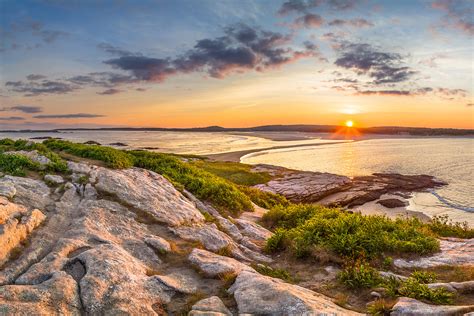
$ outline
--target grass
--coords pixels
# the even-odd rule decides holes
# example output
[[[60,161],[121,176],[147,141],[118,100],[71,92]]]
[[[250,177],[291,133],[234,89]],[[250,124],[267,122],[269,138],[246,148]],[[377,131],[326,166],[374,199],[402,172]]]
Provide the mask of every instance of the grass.
[[[109,147],[94,145],[90,145],[80,144],[62,140],[49,139],[44,141],[43,144],[48,148],[52,150],[61,151],[80,157],[85,158],[99,160],[105,162],[106,166],[117,169],[128,168],[133,166],[133,161],[129,155],[126,152]]]
[[[265,172],[251,172],[252,166],[246,164],[231,162],[226,162],[203,160],[197,160],[192,162],[193,165],[197,167],[234,183],[239,185],[250,186],[265,183],[271,180],[272,176]]]
[[[379,299],[372,302],[367,306],[367,310],[368,314],[376,316],[389,316],[393,307],[395,302],[392,301],[388,301],[384,299]]]
[[[267,242],[267,251],[289,250],[297,257],[306,257],[311,256],[312,249],[316,246],[325,248],[344,258],[354,258],[365,257],[369,259],[388,253],[429,254],[439,250],[439,243],[431,232],[424,227],[423,223],[416,219],[402,219],[392,220],[383,216],[364,216],[358,213],[352,213],[333,208],[328,208],[316,205],[291,205],[287,207],[276,207],[265,214],[262,221],[269,226],[279,228]]]
[[[284,196],[277,194],[260,190],[256,188],[241,185],[237,188],[243,193],[247,195],[251,200],[255,204],[266,209],[271,209],[278,206],[289,206],[289,202]]]
[[[278,268],[273,268],[269,266],[261,264],[252,264],[252,268],[253,268],[258,272],[263,275],[269,276],[274,278],[278,278],[290,283],[293,282],[293,279],[287,270]]]

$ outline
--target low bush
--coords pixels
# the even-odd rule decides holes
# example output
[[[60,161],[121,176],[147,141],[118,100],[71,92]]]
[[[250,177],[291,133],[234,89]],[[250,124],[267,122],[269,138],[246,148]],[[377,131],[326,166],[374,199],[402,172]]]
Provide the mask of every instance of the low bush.
[[[35,171],[39,170],[39,164],[30,160],[30,159],[24,156],[15,154],[8,154],[0,153],[0,171],[7,174],[15,176],[25,176],[28,169],[29,170]]]
[[[411,273],[411,277],[418,281],[418,282],[423,284],[434,283],[437,281],[437,277],[436,273],[431,272],[427,271],[421,271],[417,270]]]
[[[427,224],[430,229],[439,236],[448,237],[468,238],[466,239],[474,238],[474,229],[470,228],[467,222],[463,222],[461,223],[457,222],[453,222],[453,221],[449,219],[448,215],[444,215],[440,216],[434,216],[428,224]]]
[[[242,186],[242,185],[238,187],[240,191],[247,195],[253,203],[257,205],[266,209],[271,209],[277,206],[288,206],[289,204],[288,200],[284,196],[277,194],[260,190],[256,188],[252,187]]]
[[[323,246],[341,257],[352,258],[366,257],[371,259],[384,253],[406,253],[427,254],[439,251],[439,243],[430,231],[425,228],[423,223],[416,219],[400,219],[392,220],[383,216],[364,216],[358,213],[353,213],[334,208],[328,208],[316,205],[291,205],[287,207],[277,207],[264,214],[263,222],[272,227],[281,228],[277,233],[267,241],[267,250],[287,249],[293,252],[298,258],[310,255],[312,246]]]
[[[338,279],[346,286],[350,288],[356,289],[361,288],[371,288],[377,285],[382,281],[380,276],[377,270],[373,268],[367,263],[361,260],[354,260],[346,263],[343,270],[338,274]]]

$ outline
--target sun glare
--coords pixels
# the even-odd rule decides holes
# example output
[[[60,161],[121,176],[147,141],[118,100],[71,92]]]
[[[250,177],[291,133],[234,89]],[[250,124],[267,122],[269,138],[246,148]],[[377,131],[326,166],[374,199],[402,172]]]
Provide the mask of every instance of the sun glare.
[[[349,120],[345,122],[345,125],[348,127],[353,127],[354,124],[353,121]]]

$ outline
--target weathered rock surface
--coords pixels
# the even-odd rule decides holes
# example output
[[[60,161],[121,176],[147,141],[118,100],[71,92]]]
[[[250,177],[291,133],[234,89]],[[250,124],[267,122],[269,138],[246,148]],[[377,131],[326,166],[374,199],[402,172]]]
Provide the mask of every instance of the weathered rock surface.
[[[19,246],[21,242],[27,239],[30,233],[44,221],[45,217],[40,211],[36,209],[29,211],[24,207],[10,202],[4,198],[0,197],[0,267],[7,260],[10,253],[15,247]]]
[[[474,311],[474,305],[468,306],[454,306],[432,305],[427,304],[410,298],[402,297],[397,302],[392,309],[391,316],[426,316],[430,315],[437,316],[451,316],[462,315],[466,313]]]
[[[52,199],[49,196],[51,192],[50,188],[42,181],[33,179],[11,176],[8,175],[0,178],[0,186],[7,187],[14,187],[15,193],[13,198],[14,202],[21,204],[25,206],[30,209],[37,209],[44,210],[46,206],[52,203]],[[10,194],[11,193],[11,189],[9,189]]]
[[[149,237],[144,239],[145,243],[153,249],[161,253],[171,252],[171,247],[170,243],[163,238],[162,238],[158,236],[153,236],[155,237]]]
[[[187,259],[202,272],[210,277],[214,277],[230,273],[235,275],[239,274],[242,270],[250,271],[254,271],[254,269],[232,258],[221,256],[205,250],[195,248],[191,253]]]
[[[49,279],[40,284],[27,286],[19,285],[8,285],[0,287],[0,315],[63,315],[81,315],[82,307],[76,281],[65,272],[57,272]]]
[[[162,176],[151,171],[136,168],[124,170],[111,170],[104,168],[98,168],[91,174],[97,179],[96,188],[99,192],[103,192],[115,196],[119,201],[144,212],[157,221],[174,226],[193,223],[199,223],[204,221],[204,217],[195,206],[191,203],[179,192]]]
[[[346,315],[361,315],[358,313],[350,311],[338,306],[327,297],[323,295],[299,286],[286,283],[280,280],[255,273],[247,271],[242,271],[237,278],[235,282],[228,291],[233,294],[238,306],[239,314],[275,315],[302,315],[306,313]]]
[[[188,315],[191,316],[209,316],[213,315],[218,316],[228,316],[232,315],[231,313],[224,304],[220,298],[216,296],[214,296],[198,301],[194,306],[193,304],[192,309]]]
[[[414,260],[397,259],[393,262],[395,266],[404,268],[411,267],[425,268],[443,265],[472,265],[474,262],[474,239],[443,238],[445,239],[440,240],[440,252],[432,256],[421,258]]]

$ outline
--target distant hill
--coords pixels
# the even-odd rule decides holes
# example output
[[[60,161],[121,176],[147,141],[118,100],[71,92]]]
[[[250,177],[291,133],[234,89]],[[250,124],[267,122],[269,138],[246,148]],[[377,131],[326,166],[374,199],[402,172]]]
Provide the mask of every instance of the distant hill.
[[[6,132],[53,132],[79,130],[106,131],[170,131],[193,132],[300,132],[323,133],[333,133],[340,129],[342,126],[330,125],[266,125],[246,128],[225,128],[220,126],[216,126],[189,128],[152,128],[148,127],[140,128],[121,127],[113,128],[84,128],[70,129],[40,130],[3,131]],[[360,133],[365,134],[405,135],[424,136],[474,136],[474,129],[433,128],[406,127],[388,126],[380,127],[356,128]]]

